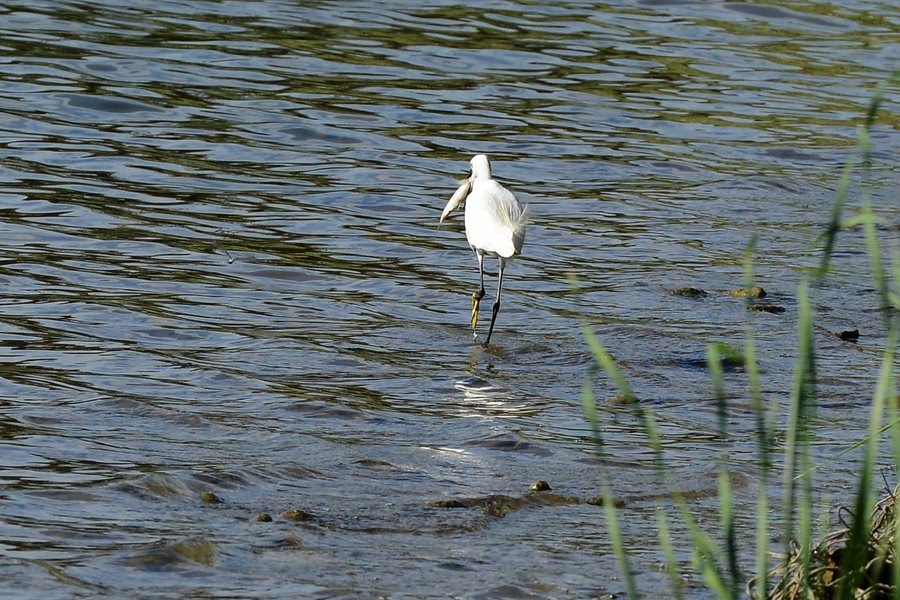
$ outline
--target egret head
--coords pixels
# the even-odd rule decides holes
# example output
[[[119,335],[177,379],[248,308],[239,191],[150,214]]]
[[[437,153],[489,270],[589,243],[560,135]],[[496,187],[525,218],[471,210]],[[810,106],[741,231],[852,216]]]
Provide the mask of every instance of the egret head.
[[[481,154],[473,157],[470,162],[471,170],[470,181],[474,183],[478,179],[483,180],[487,180],[491,179],[491,171],[489,159],[486,155]]]

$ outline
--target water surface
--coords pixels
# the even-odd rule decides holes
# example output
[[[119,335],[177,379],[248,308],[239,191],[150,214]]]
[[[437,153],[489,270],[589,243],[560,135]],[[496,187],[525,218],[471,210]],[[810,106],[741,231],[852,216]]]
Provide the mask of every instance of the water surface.
[[[796,290],[830,214],[834,189],[874,90],[900,58],[900,24],[891,6],[861,1],[845,5],[719,2],[375,3],[264,2],[0,2],[0,415],[0,577],[9,598],[584,598],[623,593],[600,508],[583,501],[599,495],[598,471],[581,405],[581,385],[590,359],[577,315],[585,315],[641,398],[657,414],[673,477],[692,493],[691,506],[713,530],[719,456],[733,468],[740,527],[752,526],[756,479],[752,411],[742,370],[726,373],[732,404],[727,439],[720,438],[704,358],[710,342],[740,344],[749,321],[757,334],[765,397],[783,405],[789,397],[795,352]],[[822,405],[814,434],[822,460],[863,436],[884,333],[860,231],[843,233],[818,317]],[[478,272],[458,214],[438,231],[439,213],[476,152],[491,155],[495,176],[531,208],[524,255],[509,269],[492,346],[473,341],[468,311]],[[644,436],[627,407],[606,401],[619,393],[604,376],[594,381],[622,524],[642,592],[668,594],[652,517],[661,497]],[[896,93],[890,92],[873,134],[874,163],[868,188],[881,215],[899,221]],[[743,250],[757,236],[756,278],[785,313],[751,313],[729,291],[743,286]],[[858,461],[852,453],[822,470],[822,512],[844,501]],[[536,480],[549,481],[557,500],[527,494]],[[704,299],[671,294],[686,286],[706,290]],[[859,328],[859,343],[841,341],[835,332]],[[690,596],[704,596],[700,579],[692,578]],[[496,262],[487,260],[491,296]],[[677,559],[690,563],[688,543]]]

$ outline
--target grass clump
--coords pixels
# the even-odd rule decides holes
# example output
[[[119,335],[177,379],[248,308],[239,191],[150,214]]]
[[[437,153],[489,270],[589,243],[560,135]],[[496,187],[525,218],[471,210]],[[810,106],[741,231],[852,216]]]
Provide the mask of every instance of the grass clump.
[[[897,513],[897,496],[900,491],[898,486],[893,491],[888,490],[883,498],[875,505],[864,550],[857,570],[850,572],[845,567],[852,531],[851,525],[844,522],[844,527],[829,534],[810,552],[809,569],[805,567],[802,549],[798,544],[792,544],[790,554],[777,566],[767,574],[769,580],[780,582],[766,597],[772,600],[793,600],[799,598],[836,598],[841,589],[851,589],[856,600],[890,599],[894,597],[893,575],[894,551],[897,541],[896,521]],[[761,593],[756,587],[760,579],[754,578],[747,585],[747,595],[753,598],[762,598]],[[806,587],[810,595],[803,595]]]
[[[646,434],[661,487],[669,492],[675,512],[689,533],[693,547],[692,563],[707,585],[719,598],[731,600],[746,594],[752,598],[782,600],[900,598],[900,560],[893,560],[900,549],[900,521],[896,507],[897,488],[876,504],[872,481],[880,437],[888,430],[895,467],[900,471],[900,428],[894,370],[900,308],[900,252],[894,243],[887,270],[876,228],[894,231],[894,226],[875,215],[865,185],[858,213],[847,219],[843,218],[852,175],[860,168],[864,184],[869,182],[871,166],[869,136],[888,84],[900,80],[900,71],[893,73],[876,91],[858,135],[857,154],[843,166],[829,222],[822,235],[821,262],[804,277],[798,289],[798,353],[783,439],[776,445],[776,418],[782,408],[765,400],[761,393],[753,331],[749,321],[742,350],[719,343],[709,345],[706,357],[716,403],[719,434],[726,437],[727,411],[722,360],[743,362],[748,376],[755,423],[759,481],[756,511],[755,564],[745,572],[740,564],[726,454],[719,461],[719,529],[716,541],[700,528],[667,469],[652,410],[637,402],[628,405]],[[814,331],[817,294],[828,275],[840,231],[860,225],[863,230],[881,310],[888,334],[877,384],[870,407],[867,436],[856,446],[864,449],[853,505],[840,511],[842,527],[814,546],[812,539],[814,494],[811,437],[817,404],[817,361]],[[591,384],[594,374],[603,369],[625,398],[637,398],[603,345],[585,322],[582,329],[594,358],[583,385],[583,402],[599,459],[606,521],[629,598],[638,598],[606,473],[606,454]],[[671,516],[665,507],[656,508],[659,541],[675,597],[684,597],[671,534]],[[781,472],[781,563],[770,569],[770,511],[768,489],[776,474],[776,463]],[[752,260],[756,239],[750,241],[745,257],[745,290],[754,289]]]

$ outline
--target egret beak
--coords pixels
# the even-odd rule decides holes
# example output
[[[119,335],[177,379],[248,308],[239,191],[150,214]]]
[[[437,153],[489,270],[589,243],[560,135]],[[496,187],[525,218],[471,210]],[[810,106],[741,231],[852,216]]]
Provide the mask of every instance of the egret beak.
[[[450,199],[444,209],[440,218],[439,224],[442,224],[445,219],[456,209],[469,194],[471,190],[471,181],[468,179],[463,179],[458,182],[460,186]]]

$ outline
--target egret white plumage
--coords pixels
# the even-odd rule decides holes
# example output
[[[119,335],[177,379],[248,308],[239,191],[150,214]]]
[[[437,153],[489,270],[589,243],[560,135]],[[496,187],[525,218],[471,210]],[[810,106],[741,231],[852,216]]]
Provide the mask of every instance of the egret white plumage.
[[[499,258],[499,265],[497,297],[492,309],[492,317],[485,344],[489,344],[500,307],[500,299],[504,270],[508,261],[521,252],[526,232],[526,218],[525,211],[512,193],[507,190],[493,179],[489,159],[484,155],[475,155],[470,162],[471,170],[468,178],[460,181],[460,187],[449,200],[440,218],[441,223],[465,200],[465,218],[466,236],[470,246],[475,252],[479,263],[480,289],[472,295],[472,326],[474,331],[477,325],[480,302],[485,295],[483,262],[485,255]]]

